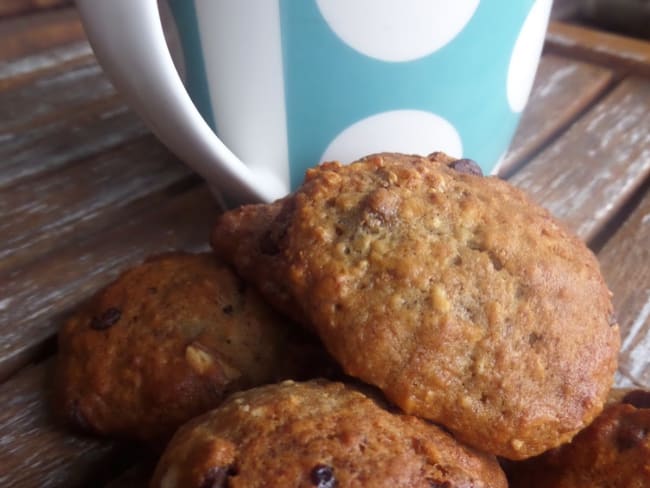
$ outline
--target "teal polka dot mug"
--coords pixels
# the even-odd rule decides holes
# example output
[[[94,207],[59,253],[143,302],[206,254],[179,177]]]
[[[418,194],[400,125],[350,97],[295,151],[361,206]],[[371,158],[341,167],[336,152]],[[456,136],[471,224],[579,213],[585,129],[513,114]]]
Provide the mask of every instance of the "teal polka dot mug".
[[[182,58],[174,64],[161,22],[158,0],[77,0],[88,37],[99,60],[122,93],[160,139],[209,182],[212,188],[233,203],[269,201],[285,195],[299,185],[307,168],[326,160],[350,161],[372,152],[389,151],[424,154],[439,150],[478,161],[485,173],[494,172],[503,158],[529,94],[541,52],[552,0],[279,0],[166,0],[162,7],[173,16],[174,34],[180,43]]]

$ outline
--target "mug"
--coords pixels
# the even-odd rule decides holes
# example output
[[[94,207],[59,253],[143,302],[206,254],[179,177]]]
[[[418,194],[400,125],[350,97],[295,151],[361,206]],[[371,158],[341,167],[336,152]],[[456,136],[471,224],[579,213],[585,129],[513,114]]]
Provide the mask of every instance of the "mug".
[[[97,57],[117,87],[154,132],[173,151],[232,203],[271,201],[298,187],[307,168],[326,160],[349,162],[370,153],[387,151],[421,154],[439,151],[476,160],[486,173],[494,173],[504,156],[528,98],[541,52],[553,0],[361,0],[164,0],[174,19],[182,48],[185,83],[181,80],[166,43],[157,0],[77,0],[84,26]]]

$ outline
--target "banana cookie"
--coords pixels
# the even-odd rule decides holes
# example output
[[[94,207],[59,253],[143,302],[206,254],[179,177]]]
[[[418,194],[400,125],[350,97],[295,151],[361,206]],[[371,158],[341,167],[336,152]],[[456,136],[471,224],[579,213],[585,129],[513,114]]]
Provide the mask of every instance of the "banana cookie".
[[[327,349],[349,374],[379,387],[390,400],[407,412],[443,424],[465,443],[514,460],[530,457],[569,440],[602,410],[616,367],[620,332],[613,318],[610,294],[601,276],[597,260],[587,247],[520,191],[496,177],[482,177],[470,160],[456,160],[438,152],[426,157],[386,153],[370,156],[352,164],[327,163],[308,171],[303,186],[280,204],[249,206],[224,215],[213,230],[212,246],[236,266],[243,251],[250,253],[250,268],[265,268],[264,248],[273,250],[274,276],[308,326],[318,332]],[[235,224],[245,214],[247,222],[255,222],[254,213],[266,214],[267,228],[242,235]],[[241,248],[223,245],[226,241],[243,243]]]
[[[226,256],[243,278],[256,286],[263,297],[276,309],[297,322],[308,326],[308,322],[295,302],[283,278],[285,265],[276,243],[281,236],[272,234],[276,231],[281,231],[284,226],[277,224],[284,218],[290,216],[289,205],[284,208],[284,200],[280,200],[268,205],[246,205],[236,211],[226,212],[220,216],[220,222],[213,233],[211,241],[218,254]]]
[[[233,391],[300,375],[297,366],[291,360],[288,323],[268,307],[253,288],[246,286],[231,270],[211,253],[197,254],[176,253],[157,256],[125,272],[65,323],[59,335],[59,354],[55,385],[55,408],[62,417],[85,431],[152,442],[167,439],[181,423],[219,404],[225,395]]]
[[[285,382],[234,394],[216,409],[186,424],[175,435],[157,466],[151,486],[155,488],[230,487],[317,487],[322,488],[385,487],[396,488],[469,487],[482,488],[507,486],[505,477],[494,457],[477,452],[458,443],[453,437],[437,427],[414,417],[389,412],[364,394],[344,384],[316,380],[305,383]]]
[[[575,437],[571,442],[537,457],[509,466],[512,488],[644,488],[650,486],[650,391],[635,390],[627,393],[620,402],[608,406],[600,416],[589,426]]]

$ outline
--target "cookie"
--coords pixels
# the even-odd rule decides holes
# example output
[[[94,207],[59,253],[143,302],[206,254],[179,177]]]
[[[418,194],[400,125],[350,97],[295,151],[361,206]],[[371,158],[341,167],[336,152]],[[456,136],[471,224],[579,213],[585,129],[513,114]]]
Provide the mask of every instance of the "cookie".
[[[593,423],[577,435],[571,442],[537,457],[521,462],[508,465],[510,486],[514,488],[581,488],[586,487],[629,488],[642,488],[650,486],[650,391],[635,390],[626,394],[619,403],[609,405]]]
[[[218,408],[182,426],[171,441],[157,466],[151,486],[155,488],[230,487],[318,487],[323,488],[386,487],[395,488],[470,487],[481,488],[506,486],[505,476],[494,458],[460,445],[453,437],[437,427],[414,417],[389,412],[363,393],[343,384],[316,380],[305,383],[286,382],[237,393]]]
[[[226,212],[221,215],[210,240],[216,252],[230,261],[244,279],[254,284],[266,301],[283,314],[304,325],[308,325],[308,321],[303,315],[301,309],[296,303],[282,278],[284,265],[276,243],[281,236],[273,234],[274,230],[281,230],[284,226],[278,224],[285,216],[289,216],[289,206],[284,207],[284,199],[268,205],[245,205],[235,211]],[[279,213],[284,209],[283,215]],[[275,226],[270,228],[275,221]]]
[[[231,270],[211,253],[197,254],[178,253],[157,256],[125,272],[67,321],[59,333],[59,351],[55,385],[55,408],[61,417],[84,430],[95,433],[152,442],[168,438],[182,422],[219,404],[226,395],[233,391],[300,375],[297,362],[292,362],[288,322],[269,308],[253,288],[246,286]]]
[[[277,209],[262,205],[247,207],[247,214],[270,212],[279,216],[266,227],[254,233],[272,242],[245,240],[253,268],[263,269],[262,246],[274,248],[274,278],[287,292],[306,324],[318,332],[327,349],[349,374],[376,386],[403,411],[443,424],[466,443],[507,458],[518,459],[530,457],[569,440],[602,410],[617,364],[619,329],[613,318],[610,294],[601,276],[597,260],[587,247],[520,191],[498,178],[479,176],[470,163],[437,152],[426,158],[389,153],[370,156],[350,165],[327,163],[308,171],[304,184]],[[236,210],[218,222],[212,237],[213,247],[237,266],[240,249],[224,249],[222,239],[240,242],[235,224],[244,211]]]

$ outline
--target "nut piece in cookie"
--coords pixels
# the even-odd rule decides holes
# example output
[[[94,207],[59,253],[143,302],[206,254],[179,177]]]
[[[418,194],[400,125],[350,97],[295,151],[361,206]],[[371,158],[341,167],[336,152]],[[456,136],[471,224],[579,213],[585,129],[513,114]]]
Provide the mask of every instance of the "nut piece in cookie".
[[[226,214],[213,231],[213,246],[226,258],[242,271],[242,255],[249,256],[248,268],[264,279],[260,289],[281,289],[284,305],[291,304],[306,325],[314,330],[346,373],[379,387],[390,400],[406,412],[441,423],[467,444],[514,460],[536,455],[569,440],[601,411],[616,369],[619,340],[618,325],[611,324],[612,304],[596,258],[584,244],[516,188],[497,178],[479,176],[469,161],[457,160],[438,152],[427,157],[387,153],[370,156],[349,165],[326,163],[308,171],[304,184],[291,196],[268,206],[260,205]],[[261,257],[261,236],[273,236],[273,266]],[[236,222],[262,222],[254,231],[238,232]]]
[[[624,394],[619,402],[609,405],[592,424],[578,434],[571,442],[537,457],[521,462],[508,464],[507,468],[512,488],[580,488],[584,487],[639,488],[650,486],[650,391],[635,390]]]
[[[225,395],[233,391],[303,374],[290,360],[292,347],[288,323],[265,304],[254,289],[245,285],[227,266],[210,253],[194,255],[179,253],[158,256],[126,271],[65,323],[59,334],[59,351],[55,387],[55,408],[61,416],[82,429],[101,434],[152,442],[167,439],[182,422],[219,404]]]
[[[438,427],[411,416],[391,413],[359,391],[343,384],[316,380],[305,383],[286,382],[257,388],[233,395],[217,409],[187,423],[176,433],[158,464],[151,486],[155,488],[181,488],[224,486],[253,488],[296,486],[328,488],[359,487],[421,488],[442,487],[506,487],[505,476],[493,457],[463,446]]]

